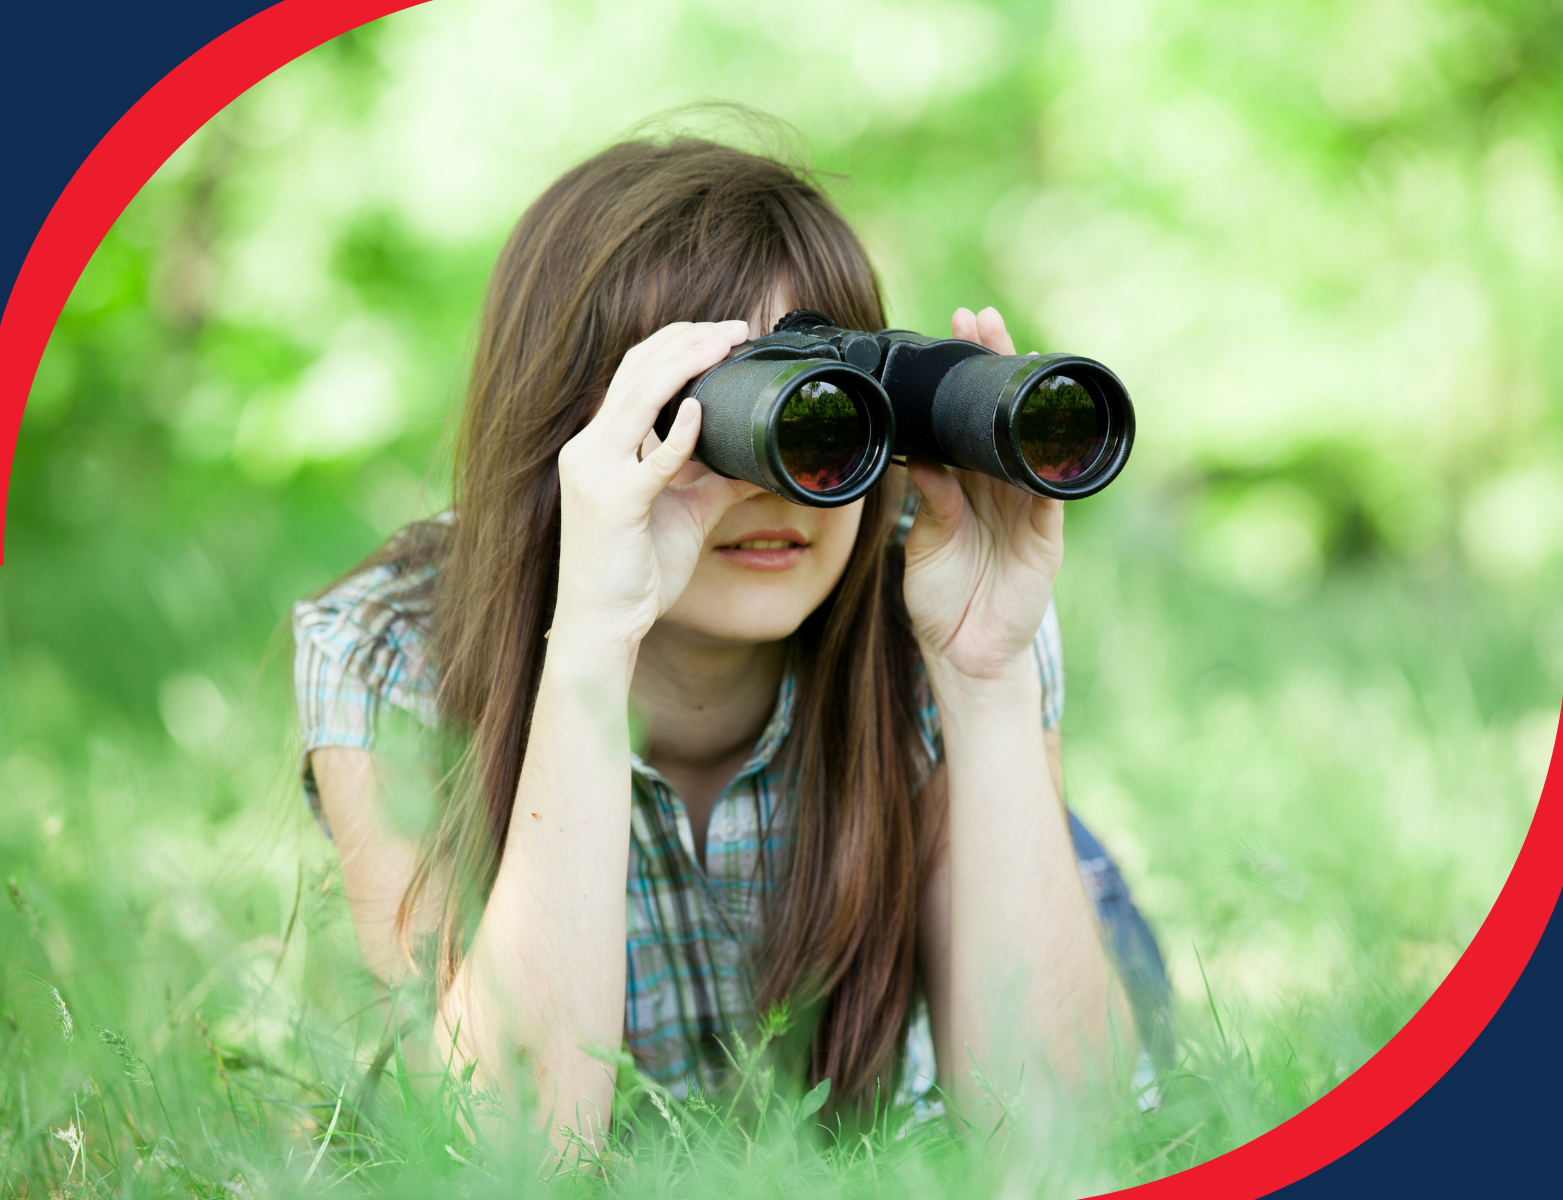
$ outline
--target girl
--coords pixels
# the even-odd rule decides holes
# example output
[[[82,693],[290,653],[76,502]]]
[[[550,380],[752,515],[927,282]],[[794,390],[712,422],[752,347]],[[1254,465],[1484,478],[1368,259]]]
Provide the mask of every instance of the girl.
[[[971,1100],[971,1060],[1010,1091],[1027,1056],[1068,1085],[1132,1026],[1110,955],[1113,946],[1146,1017],[1166,988],[1154,946],[1102,852],[1061,805],[1058,728],[1063,682],[1051,592],[1062,554],[1062,507],[988,478],[914,460],[849,507],[805,508],[691,462],[702,413],[686,399],[665,443],[651,431],[659,410],[688,380],[794,308],[809,307],[865,331],[886,326],[877,280],[859,241],[821,192],[784,164],[701,140],[621,143],[570,171],[531,205],[503,250],[488,292],[458,451],[457,490],[451,514],[404,530],[351,576],[295,610],[306,785],[335,838],[355,927],[370,970],[394,982],[418,933],[435,934],[439,1041],[512,1102],[535,1089],[540,1115],[592,1137],[615,1081],[587,1048],[628,1046],[641,1070],[675,1089],[721,1086],[724,1040],[784,997],[808,1010],[805,1072],[851,1103],[901,1079]],[[399,711],[465,740],[436,829],[419,846],[389,815],[415,767],[384,752],[381,717]],[[956,310],[952,333],[1015,354],[998,312]]]

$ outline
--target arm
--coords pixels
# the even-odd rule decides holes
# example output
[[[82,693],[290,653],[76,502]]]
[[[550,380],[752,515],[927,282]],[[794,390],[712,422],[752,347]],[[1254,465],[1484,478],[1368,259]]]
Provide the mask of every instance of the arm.
[[[310,754],[322,806],[340,860],[346,897],[364,962],[375,978],[388,985],[400,983],[409,968],[396,931],[399,905],[420,864],[421,853],[417,838],[396,828],[383,801],[386,769],[409,769],[410,764],[388,764],[378,755],[359,749],[323,746]],[[442,898],[430,895],[414,923],[414,932],[427,932],[435,926]],[[425,781],[432,795],[435,783],[431,773]]]
[[[1064,1092],[1077,1094],[1107,1068],[1134,1028],[1125,998],[1103,949],[1097,917],[1081,880],[1053,770],[1031,771],[1044,760],[1056,763],[1057,730],[1043,734],[1035,720],[1036,704],[979,701],[963,709],[970,725],[945,728],[946,761],[930,779],[919,802],[934,806],[948,803],[948,836],[938,851],[920,904],[919,949],[942,1085],[962,1112],[972,1114],[985,1100],[971,1080],[972,1058],[1005,1095],[1017,1089],[1021,1063],[1027,1060],[1028,1095],[1037,1095],[1036,1080],[1052,1077]]]
[[[512,823],[499,874],[478,934],[444,1004],[438,1041],[447,1052],[456,1023],[463,1023],[462,1047],[481,1059],[487,1081],[515,1086],[504,1067],[516,1064],[523,1044],[533,1086],[550,1082],[554,1094],[540,1096],[543,1117],[561,1094],[578,1100],[582,1131],[608,1114],[613,1080],[580,1046],[618,1047],[623,1020],[625,864],[628,858],[629,774],[625,695],[617,696],[604,683],[627,673],[621,663],[567,653],[569,638],[551,639],[517,800],[528,819]],[[398,984],[409,968],[397,932],[398,908],[422,858],[418,840],[396,830],[384,800],[391,773],[411,765],[363,750],[331,747],[311,752],[322,804],[340,858],[346,895],[365,964],[382,983]],[[428,895],[414,929],[432,931],[443,908],[443,895]],[[574,1108],[558,1117],[577,1125]],[[548,796],[567,797],[567,805],[545,801]],[[474,984],[495,989],[485,996]]]
[[[935,1050],[945,1090],[957,1087],[957,1080],[969,1077],[968,1063],[951,1031],[950,886],[948,839],[946,835],[935,848],[928,877],[919,899],[917,950],[921,978],[928,1003]],[[930,824],[939,824],[948,799],[947,767],[941,763],[924,785],[915,801]],[[1061,739],[1057,726],[1043,731],[1050,775],[1055,794],[1062,796]]]
[[[596,416],[560,453],[561,523],[559,593],[512,815],[496,875],[467,953],[440,1007],[437,1036],[461,1064],[474,1063],[481,1086],[500,1093],[514,1112],[536,1097],[536,1121],[562,1147],[561,1125],[597,1142],[610,1114],[615,1073],[586,1052],[599,1046],[616,1052],[622,1043],[625,977],[625,896],[631,805],[627,694],[640,640],[685,588],[709,532],[732,503],[759,490],[698,469],[684,470],[698,437],[700,405],[686,400],[664,444],[650,432],[659,409],[687,380],[718,361],[749,333],[745,322],[668,326],[627,353]]]
[[[633,655],[624,648],[595,650],[588,639],[565,637],[557,627],[550,641],[513,814],[496,878],[472,944],[441,1006],[439,1040],[447,1046],[455,1033],[458,1057],[477,1061],[484,1085],[499,1090],[511,1107],[524,1107],[535,1098],[538,1120],[546,1130],[564,1123],[591,1139],[607,1126],[615,1080],[611,1068],[589,1056],[589,1047],[618,1051],[623,1030],[625,974],[625,894],[631,803],[627,706]]]
[[[1056,731],[1051,752],[1039,721],[1040,684],[1028,659],[1029,641],[1045,612],[1062,553],[1062,507],[982,476],[914,463],[924,502],[907,543],[907,599],[943,728],[946,761],[930,780],[922,802],[948,806],[947,834],[923,900],[919,936],[942,1083],[965,1112],[981,1100],[971,1080],[971,1056],[1003,1094],[1015,1091],[1023,1062],[1028,1080],[1050,1077],[1071,1093],[1110,1065],[1115,1044],[1132,1030],[1128,1009],[1100,939],[1095,914],[1079,876],[1058,784]],[[980,325],[969,313],[957,314],[955,331],[1002,353],[1015,353],[996,313],[986,312]]]

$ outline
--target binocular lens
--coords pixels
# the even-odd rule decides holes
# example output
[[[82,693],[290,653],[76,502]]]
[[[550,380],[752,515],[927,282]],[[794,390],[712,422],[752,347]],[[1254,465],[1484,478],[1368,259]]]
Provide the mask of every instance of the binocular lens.
[[[817,377],[802,384],[785,403],[776,426],[776,447],[785,470],[799,486],[812,493],[828,493],[851,482],[868,453],[871,435],[868,411],[861,399],[837,385]]]
[[[663,406],[654,428],[668,438],[681,396],[692,396],[701,404],[702,422],[695,457],[726,478],[746,480],[794,503],[830,508],[855,502],[879,481],[893,457],[923,459],[987,474],[1033,494],[1065,500],[1090,496],[1109,484],[1124,466],[1134,439],[1134,411],[1122,384],[1103,364],[1074,355],[997,355],[974,343],[889,329],[871,334],[837,328],[819,313],[801,311],[783,319],[776,332],[743,345]]]
[[[1054,375],[1041,381],[1026,399],[1018,416],[1018,440],[1027,464],[1041,479],[1055,483],[1069,482],[1092,468],[1100,457],[1107,438],[1108,424],[1106,407],[1093,391],[1074,379],[1064,375]]]

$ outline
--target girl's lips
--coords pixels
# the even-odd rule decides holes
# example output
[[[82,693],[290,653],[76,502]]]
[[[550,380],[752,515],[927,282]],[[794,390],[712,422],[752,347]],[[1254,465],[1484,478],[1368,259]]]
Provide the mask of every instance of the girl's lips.
[[[756,530],[746,534],[733,542],[715,548],[714,553],[725,561],[746,569],[765,571],[786,570],[796,565],[808,551],[809,545],[806,538],[794,528]]]

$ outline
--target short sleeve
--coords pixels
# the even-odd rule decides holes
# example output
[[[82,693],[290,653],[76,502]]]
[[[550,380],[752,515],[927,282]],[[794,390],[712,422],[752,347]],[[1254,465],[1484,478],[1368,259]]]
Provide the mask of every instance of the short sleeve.
[[[302,739],[304,789],[318,816],[318,795],[308,757],[311,751],[327,746],[372,749],[388,709],[405,714],[429,730],[437,725],[437,705],[428,636],[432,566],[406,570],[399,563],[382,564],[347,579],[316,598],[299,601],[293,608],[296,696]]]
[[[1055,605],[1050,601],[1042,623],[1031,643],[1030,657],[1042,685],[1041,719],[1044,730],[1055,727],[1061,722],[1064,700],[1064,677],[1060,629]],[[943,759],[942,731],[938,712],[923,665],[919,662],[914,670],[913,693],[918,732],[926,768],[917,781],[918,787]]]
[[[1042,684],[1042,721],[1044,729],[1056,727],[1062,720],[1064,701],[1064,676],[1060,627],[1055,605],[1051,601],[1042,623],[1031,644],[1031,657]]]

